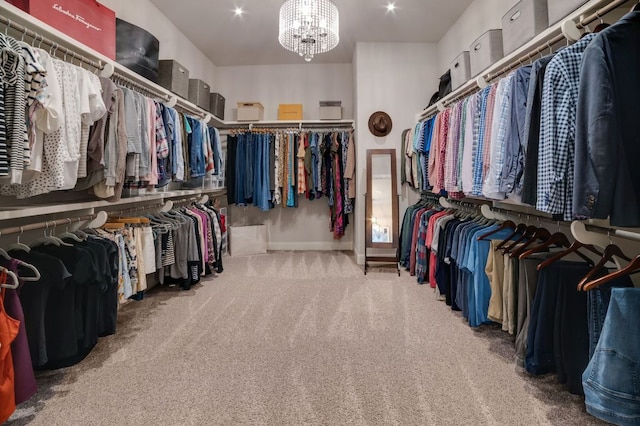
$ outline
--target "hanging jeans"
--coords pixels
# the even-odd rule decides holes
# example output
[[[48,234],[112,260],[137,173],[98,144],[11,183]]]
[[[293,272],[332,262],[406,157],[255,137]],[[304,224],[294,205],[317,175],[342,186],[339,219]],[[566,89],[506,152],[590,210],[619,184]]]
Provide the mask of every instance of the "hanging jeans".
[[[611,292],[611,297],[604,324],[594,355],[582,375],[587,412],[601,419],[619,425],[640,425],[640,344],[640,335],[637,330],[640,319],[640,288],[614,288]]]
[[[239,206],[246,206],[245,195],[245,184],[247,177],[245,172],[246,170],[246,139],[245,135],[238,135],[237,140],[235,154],[236,158],[235,167],[235,203]]]

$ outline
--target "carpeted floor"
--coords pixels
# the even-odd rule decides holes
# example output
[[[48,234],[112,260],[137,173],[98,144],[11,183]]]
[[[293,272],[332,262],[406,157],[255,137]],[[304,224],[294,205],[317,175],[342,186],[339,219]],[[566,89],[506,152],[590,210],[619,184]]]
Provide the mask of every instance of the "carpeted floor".
[[[515,366],[513,345],[507,335],[493,326],[472,330],[442,302],[436,300],[433,289],[419,285],[405,273],[399,279],[394,272],[375,272],[365,276],[348,254],[331,252],[281,252],[247,258],[225,258],[225,273],[187,292],[157,287],[141,303],[131,303],[121,310],[117,335],[102,339],[89,357],[74,368],[39,375],[39,393],[17,410],[9,425],[205,425],[220,424],[425,425],[581,425],[600,424],[585,412],[582,400],[563,391],[553,377],[530,378]]]

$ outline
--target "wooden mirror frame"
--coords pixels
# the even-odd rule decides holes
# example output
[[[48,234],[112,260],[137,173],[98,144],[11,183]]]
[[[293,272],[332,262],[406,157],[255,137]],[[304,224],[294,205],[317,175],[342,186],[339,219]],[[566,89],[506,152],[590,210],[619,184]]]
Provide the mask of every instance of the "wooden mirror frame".
[[[396,149],[369,149],[367,152],[367,187],[365,213],[365,260],[364,273],[367,274],[368,262],[373,262],[385,264],[395,264],[399,275],[400,273],[398,263],[399,231],[399,214],[397,184],[397,174]],[[392,232],[392,242],[372,242],[373,230],[372,232],[373,224],[371,219],[373,210],[373,170],[372,163],[374,155],[388,155],[391,162],[390,166],[391,174]],[[387,256],[369,256],[366,249],[395,249],[395,254]]]

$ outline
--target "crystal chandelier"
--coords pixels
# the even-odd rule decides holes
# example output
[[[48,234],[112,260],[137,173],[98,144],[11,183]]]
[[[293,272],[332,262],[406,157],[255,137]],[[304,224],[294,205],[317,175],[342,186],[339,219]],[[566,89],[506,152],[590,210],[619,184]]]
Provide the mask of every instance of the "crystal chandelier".
[[[299,54],[309,63],[316,54],[328,52],[337,46],[339,42],[339,14],[336,5],[330,0],[286,0],[280,9],[279,40],[280,44],[286,49]]]

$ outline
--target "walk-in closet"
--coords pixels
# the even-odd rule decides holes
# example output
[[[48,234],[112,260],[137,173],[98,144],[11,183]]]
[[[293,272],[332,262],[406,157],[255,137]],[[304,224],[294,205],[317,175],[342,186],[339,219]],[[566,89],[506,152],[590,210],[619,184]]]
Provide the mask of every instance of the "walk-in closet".
[[[636,0],[182,0],[0,0],[0,423],[10,425],[622,425],[640,425],[640,138],[636,129],[640,108],[640,3]]]

